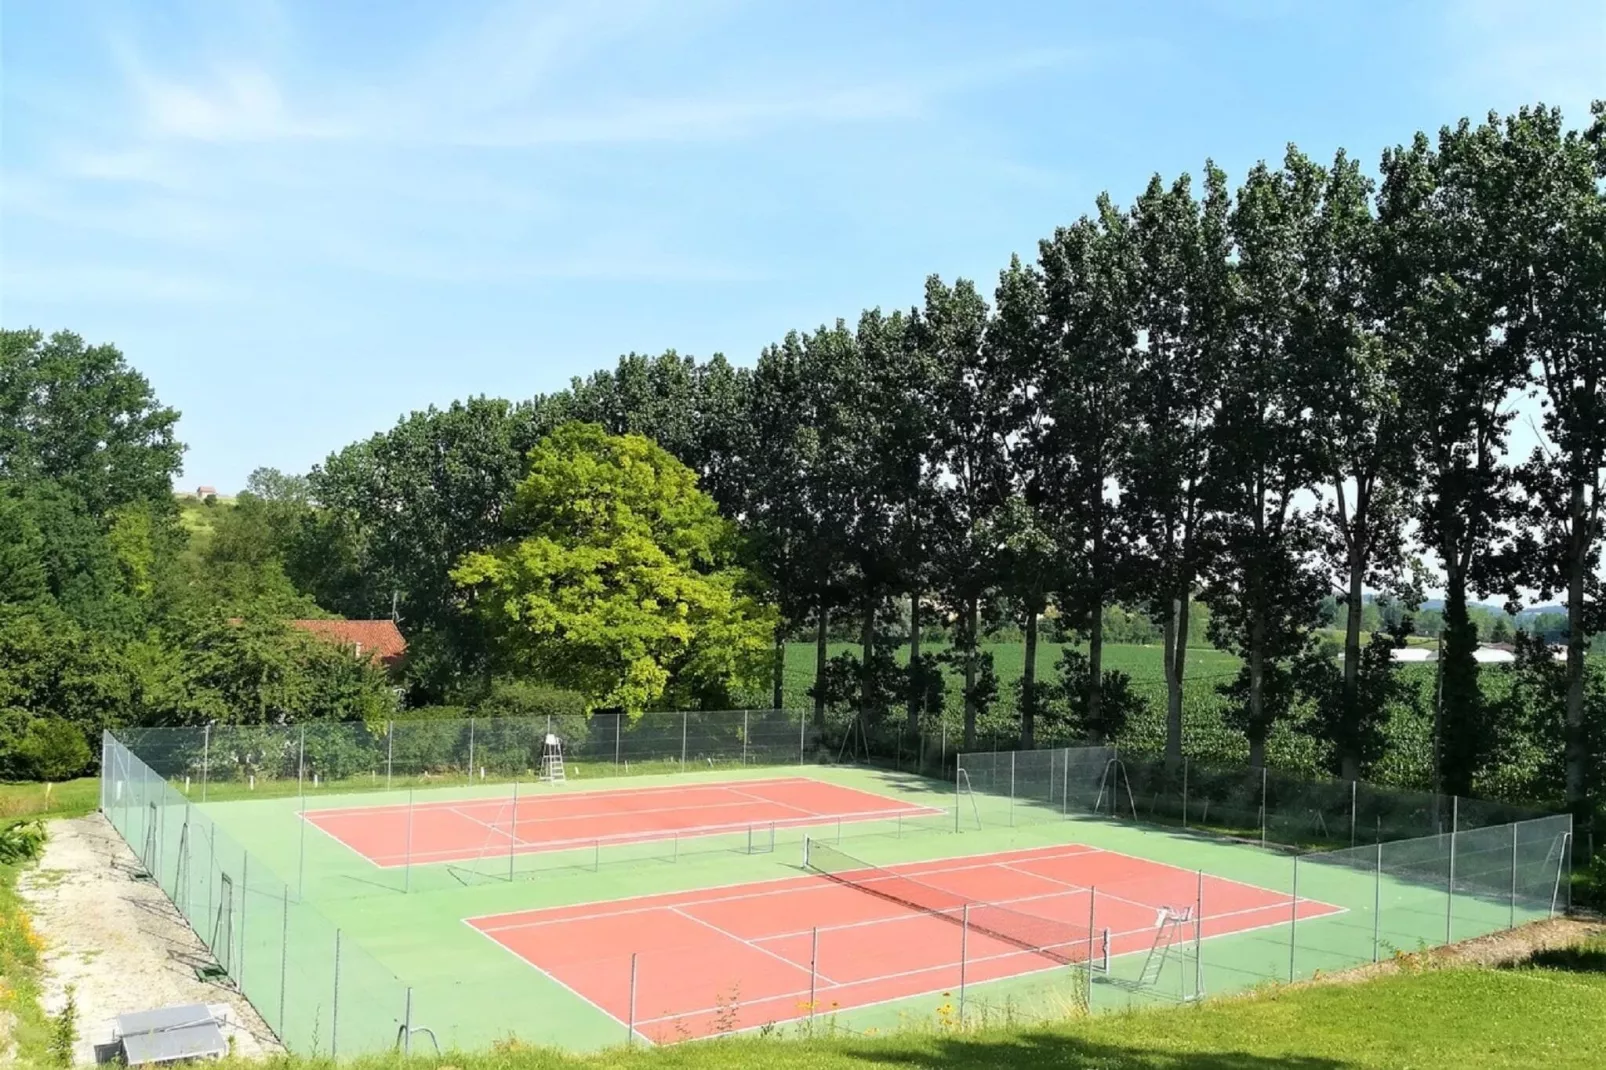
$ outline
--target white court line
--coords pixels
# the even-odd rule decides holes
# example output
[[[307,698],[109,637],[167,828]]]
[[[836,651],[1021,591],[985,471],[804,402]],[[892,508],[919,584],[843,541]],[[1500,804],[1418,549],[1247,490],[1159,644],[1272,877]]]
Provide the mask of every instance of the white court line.
[[[817,891],[821,886],[820,881],[830,879],[811,874],[803,877],[785,878],[779,881],[757,882],[759,888],[742,894],[718,896],[668,903],[658,902],[621,910],[606,910],[580,915],[566,915],[560,918],[520,922],[481,929],[488,932],[549,925],[644,913],[667,907],[694,907],[788,894]],[[994,868],[994,864],[965,860],[965,864],[944,866],[940,869],[921,869],[921,875],[934,875]],[[667,898],[678,893],[669,893],[668,896],[634,896],[612,901],[600,901],[592,905],[605,906],[609,903],[626,903],[642,899]],[[505,912],[465,920],[491,920],[523,912]],[[728,888],[754,888],[754,881],[722,886]],[[538,908],[537,913],[561,912],[567,907]],[[911,876],[915,875],[895,871],[897,876]],[[832,881],[830,886],[841,886]]]
[[[547,794],[519,795],[520,800],[579,798],[599,796],[631,796],[658,793],[683,793],[707,788],[720,789],[731,783],[754,785],[767,784],[816,784],[861,794],[876,795],[874,793],[808,777],[794,776],[732,781],[702,781],[690,780],[682,784],[553,791]],[[390,803],[377,806],[352,805],[304,811],[308,814],[335,815],[404,811],[410,807],[405,803]],[[433,800],[411,804],[414,809],[441,808],[477,802],[497,803],[514,797],[510,794],[454,800]],[[452,786],[446,785],[439,788],[429,788],[421,790],[449,790]],[[520,780],[519,784],[538,783]]]
[[[550,981],[617,1023],[630,1029],[630,1024],[614,1015],[589,997],[583,994],[531,960],[505,944],[492,938],[492,942],[528,967],[534,970]],[[635,1035],[651,1046],[656,1043],[639,1032],[639,1028],[633,1031]]]
[[[772,824],[778,829],[827,827],[834,823],[859,823],[873,821],[890,821],[904,817],[927,816],[947,816],[944,810],[898,810],[852,814],[808,816],[672,829],[653,829],[561,840],[528,840],[515,836],[516,842],[523,845],[522,854],[564,851],[597,846],[625,846],[663,842],[682,837],[696,837],[765,829]],[[485,855],[456,847],[426,851],[414,851],[410,857],[410,865],[422,865],[480,861]],[[371,857],[380,868],[398,868],[409,864],[409,856],[392,852]]]
[[[804,807],[783,803],[776,800],[757,795],[734,788],[730,788],[731,793],[754,801],[794,811],[800,814],[816,817],[827,817],[832,815],[808,809]]]
[[[807,968],[772,950],[762,947],[751,941],[703,919],[687,913],[677,907],[668,907],[671,913],[705,927],[726,938],[748,947],[785,964],[795,971],[806,972]],[[825,978],[816,969],[815,974],[816,978]]]

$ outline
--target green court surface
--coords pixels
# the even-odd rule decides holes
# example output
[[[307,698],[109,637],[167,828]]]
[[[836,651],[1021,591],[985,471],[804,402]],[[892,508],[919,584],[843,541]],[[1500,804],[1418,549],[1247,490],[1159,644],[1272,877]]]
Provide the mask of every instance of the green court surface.
[[[737,767],[687,774],[573,779],[563,784],[456,784],[400,790],[196,801],[125,753],[107,782],[106,811],[274,1030],[295,1051],[347,1054],[392,1048],[404,1023],[430,1030],[441,1048],[481,1048],[506,1038],[579,1050],[744,1029],[877,1031],[977,1017],[1049,1018],[1075,1011],[1172,1004],[1345,968],[1549,916],[1555,905],[1566,827],[1553,818],[1301,857],[1254,845],[990,795],[956,795],[953,785],[911,775],[846,766]],[[630,903],[603,908],[626,919],[595,934],[569,921],[531,929],[516,948],[482,932],[500,915],[714,889],[713,899],[739,899],[753,882],[829,883],[802,867],[805,836],[880,867],[1063,847],[1069,855],[1056,872],[1080,911],[1098,903],[1090,932],[1114,922],[1107,970],[1086,968],[1092,952],[1054,961],[1010,948],[967,951],[955,926],[927,925],[893,908],[848,923],[806,914],[836,900],[804,897],[795,916],[779,905],[754,939],[723,932],[744,946],[716,954],[705,941],[668,935]],[[575,796],[588,808],[610,808],[632,791],[659,789],[670,801],[689,792],[775,793],[783,789],[842,799],[847,815],[721,823],[717,832],[564,836],[565,850],[525,850],[525,815]],[[887,976],[924,972],[920,984],[881,981],[816,996],[807,934],[817,927],[836,947],[870,935],[884,941]],[[681,1003],[711,1012],[681,1017],[666,1005],[686,986],[703,986]],[[483,828],[483,837],[441,831],[443,820]],[[936,965],[925,947],[954,945]]]

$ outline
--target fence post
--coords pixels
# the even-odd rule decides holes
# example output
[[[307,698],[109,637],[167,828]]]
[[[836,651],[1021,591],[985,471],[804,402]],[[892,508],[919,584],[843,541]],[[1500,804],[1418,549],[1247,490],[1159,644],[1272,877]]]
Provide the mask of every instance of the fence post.
[[[964,771],[961,763],[956,759],[955,786],[955,804],[954,809],[956,833],[960,831],[960,818],[962,798],[961,791],[961,777]]]
[[[1458,796],[1452,796],[1452,826],[1450,835],[1447,884],[1445,945],[1452,943],[1453,921],[1453,909],[1456,851],[1456,838],[1458,827]]]
[[[474,779],[475,761],[475,729],[476,731],[475,719],[471,716],[469,724],[470,729],[469,736],[468,767],[468,775],[471,785]]]
[[[282,921],[280,946],[281,956],[281,965],[280,988],[278,1006],[278,1034],[282,1038],[287,1035],[285,1019],[285,992],[287,980],[287,958],[289,919],[289,888],[285,884],[282,899]]]
[[[207,797],[209,774],[209,749],[211,724],[207,723],[203,730],[202,786],[202,803],[207,802]]]
[[[392,786],[393,766],[393,749],[394,721],[387,721],[387,790],[390,790]]]
[[[404,1055],[410,1055],[410,1041],[412,1029],[411,1023],[412,1019],[412,988],[408,987],[405,991],[404,1014],[402,1029],[402,1047]]]
[[[1195,1000],[1203,999],[1202,962],[1202,912],[1204,877],[1204,870],[1198,870],[1197,875],[1195,917]]]
[[[513,881],[514,873],[514,863],[515,859],[514,850],[517,839],[516,831],[517,825],[518,781],[516,771],[513,781],[513,798],[509,832],[509,881]]]
[[[636,1002],[638,965],[638,953],[632,952],[630,966],[630,981],[627,1031],[627,1046],[632,1046],[635,1035]]]
[[[1517,887],[1518,844],[1518,825],[1514,821],[1511,825],[1511,872],[1508,928],[1515,928],[1515,914]]]
[[[1261,836],[1261,846],[1265,849],[1267,842],[1268,806],[1268,793],[1267,786],[1269,777],[1268,768],[1262,765],[1262,800],[1260,810]]]
[[[1380,931],[1381,896],[1381,872],[1383,848],[1381,841],[1376,844],[1376,859],[1374,871],[1374,910],[1373,939],[1373,962],[1376,963],[1379,959]]]
[[[1182,759],[1182,793],[1181,804],[1182,826],[1185,830],[1188,826],[1189,764],[1189,762],[1185,755]]]
[[[239,945],[240,951],[235,981],[242,996],[245,992],[244,977],[244,968],[246,961],[246,923],[249,910],[248,904],[249,896],[249,875],[248,871],[249,853],[242,853],[240,894],[239,929]]]
[[[1009,812],[1010,816],[1010,824],[1013,828],[1013,821],[1015,801],[1015,777],[1016,755],[1016,751],[1010,751],[1010,791],[1009,800],[1010,808]]]
[[[797,764],[801,765],[806,761],[809,748],[809,715],[799,710],[797,716]]]
[[[683,772],[686,764],[687,756],[687,724],[690,714],[683,710],[682,715],[682,741],[680,760],[680,765]]]
[[[404,856],[404,894],[410,892],[411,854],[413,835],[414,809],[414,789],[409,787],[408,796]]]
[[[615,759],[615,766],[617,767],[621,764],[622,746],[622,722],[625,715],[623,713],[615,714],[616,736]]]
[[[814,927],[811,931],[811,947],[809,971],[809,1019],[811,1024],[815,1016],[817,1000],[817,973],[818,951],[818,927]]]
[[[962,1028],[964,1021],[966,990],[966,978],[968,951],[969,911],[970,907],[967,903],[962,909],[961,952],[959,983],[959,994],[958,1021]]]
[[[748,764],[749,717],[749,711],[743,710],[743,727],[742,738],[743,744],[742,763],[744,767]]]
[[[1068,773],[1071,749],[1067,746],[1064,750],[1064,759],[1062,765],[1062,816],[1068,816]]]
[[[1092,979],[1095,957],[1096,895],[1096,888],[1090,887],[1089,896],[1088,954],[1087,953],[1085,990],[1084,994],[1086,1010],[1090,1014],[1092,1010]]]
[[[1351,848],[1356,845],[1358,799],[1357,780],[1351,780],[1351,807],[1350,816]]]
[[[338,1055],[338,1022],[339,1018],[340,968],[341,930],[337,927],[335,934],[333,973],[333,997],[331,1019],[331,1044],[330,1053],[332,1059]]]
[[[1290,943],[1289,978],[1290,984],[1295,980],[1296,970],[1298,901],[1298,855],[1293,858],[1291,897]]]

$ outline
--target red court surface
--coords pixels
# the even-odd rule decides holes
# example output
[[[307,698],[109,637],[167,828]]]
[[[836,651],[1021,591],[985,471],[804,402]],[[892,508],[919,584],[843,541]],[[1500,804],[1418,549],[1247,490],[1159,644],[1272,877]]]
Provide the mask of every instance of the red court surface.
[[[643,788],[553,792],[548,789],[510,797],[307,811],[303,819],[381,867],[475,860],[486,856],[558,850],[604,844],[635,843],[756,828],[809,826],[838,821],[865,821],[941,815],[943,811],[804,777],[792,777]]]
[[[656,1044],[808,1018],[811,1005],[821,1016],[926,993],[953,993],[964,979],[967,985],[1064,968],[1067,961],[1085,961],[1086,932],[1109,930],[1109,955],[1146,952],[1153,946],[1161,908],[1194,905],[1200,892],[1198,873],[1090,847],[1070,845],[916,863],[856,875],[895,891],[904,876],[971,902],[969,927],[821,875],[468,919],[471,925],[583,999]],[[1206,875],[1199,937],[1208,938],[1278,925],[1342,912],[1342,908],[1254,886]],[[1057,945],[1055,954],[1023,949],[1021,934],[1031,935],[1030,945]],[[634,1006],[631,991],[631,954],[635,953]],[[997,939],[982,928],[1018,939]]]

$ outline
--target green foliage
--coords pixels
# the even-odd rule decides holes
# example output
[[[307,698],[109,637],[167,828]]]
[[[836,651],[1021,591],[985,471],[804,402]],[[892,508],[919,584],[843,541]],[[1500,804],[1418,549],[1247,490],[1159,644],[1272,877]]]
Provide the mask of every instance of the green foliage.
[[[69,779],[82,773],[90,764],[92,756],[82,729],[60,717],[46,716],[31,719],[26,731],[16,746],[16,761],[31,779],[54,781]]]
[[[1107,668],[1101,673],[1099,703],[1091,703],[1092,685],[1091,663],[1087,655],[1074,648],[1066,648],[1062,652],[1053,677],[1042,684],[1041,737],[1044,743],[1066,745],[1081,741],[1100,743],[1114,741],[1122,737],[1131,721],[1143,709],[1144,701],[1133,689],[1131,676],[1117,669]]]
[[[596,425],[572,424],[560,428],[531,451],[529,473],[519,486],[509,523],[523,535],[494,549],[466,555],[452,575],[469,592],[501,643],[500,658],[586,696],[591,707],[638,711],[665,703],[706,707],[729,704],[729,695],[764,678],[774,616],[745,593],[750,579],[734,561],[736,530],[696,486],[694,473],[644,438],[609,436]]]
[[[42,852],[46,839],[46,834],[43,824],[37,819],[12,822],[0,830],[0,864],[13,864],[34,859]]]
[[[78,1032],[76,999],[73,988],[68,985],[62,1010],[51,1018],[48,1050],[51,1062],[59,1067],[72,1067],[76,1061],[75,1048]]]

